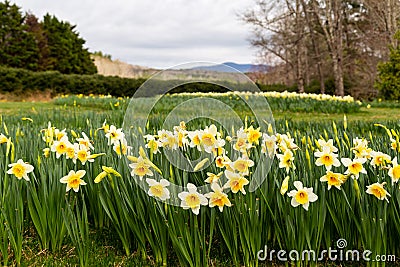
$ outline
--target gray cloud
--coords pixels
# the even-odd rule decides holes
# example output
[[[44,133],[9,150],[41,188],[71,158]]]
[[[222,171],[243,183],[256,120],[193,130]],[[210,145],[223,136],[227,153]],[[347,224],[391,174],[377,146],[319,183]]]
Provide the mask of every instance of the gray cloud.
[[[207,61],[218,62],[233,61],[241,63],[254,62],[254,52],[246,41],[250,33],[249,28],[238,19],[236,14],[249,7],[253,1],[247,0],[154,0],[150,1],[128,0],[89,0],[85,1],[77,0],[60,1],[48,0],[13,0],[16,4],[40,17],[47,13],[54,14],[60,19],[65,20],[77,25],[77,29],[83,38],[87,41],[86,45],[92,51],[99,50],[121,60],[134,64],[155,67],[167,67],[184,62],[195,61]]]

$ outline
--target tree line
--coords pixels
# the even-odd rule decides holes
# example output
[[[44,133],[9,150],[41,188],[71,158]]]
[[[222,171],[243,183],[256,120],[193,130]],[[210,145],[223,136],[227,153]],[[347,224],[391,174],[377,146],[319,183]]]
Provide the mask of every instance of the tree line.
[[[16,4],[12,4],[8,1],[0,2],[0,65],[15,68],[21,68],[36,71],[57,71],[64,74],[93,74],[97,72],[97,69],[90,57],[88,49],[84,47],[85,41],[76,30],[76,26],[72,25],[68,22],[59,20],[55,15],[46,14],[41,21],[34,14],[28,13],[24,14]]]
[[[241,14],[241,18],[252,27],[251,44],[259,49],[259,56],[261,60],[269,63],[274,62],[274,66],[264,78],[264,83],[282,83],[290,86],[295,84],[299,92],[303,92],[307,86],[317,83],[322,94],[326,92],[326,81],[332,80],[335,88],[335,94],[340,95],[347,93],[362,97],[376,96],[376,88],[380,89],[383,65],[379,63],[387,61],[398,47],[399,34],[395,35],[398,28],[398,20],[400,16],[400,1],[394,0],[257,0],[254,7]]]

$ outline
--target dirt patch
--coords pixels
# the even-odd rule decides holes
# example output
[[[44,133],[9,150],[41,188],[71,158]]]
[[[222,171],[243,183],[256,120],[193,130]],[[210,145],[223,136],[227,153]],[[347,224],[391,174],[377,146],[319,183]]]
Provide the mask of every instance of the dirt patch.
[[[8,93],[0,93],[0,102],[48,102],[52,100],[52,95],[50,91],[46,91],[44,92],[28,92]]]

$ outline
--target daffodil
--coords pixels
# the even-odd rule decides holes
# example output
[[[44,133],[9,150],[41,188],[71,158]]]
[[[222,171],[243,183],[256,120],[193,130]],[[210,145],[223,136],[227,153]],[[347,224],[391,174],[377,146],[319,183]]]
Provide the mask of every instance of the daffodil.
[[[80,185],[86,185],[86,183],[83,179],[82,181],[83,176],[85,176],[86,172],[85,170],[80,170],[76,172],[73,170],[71,170],[68,175],[65,176],[60,179],[60,182],[63,183],[67,184],[66,190],[67,192],[71,189],[72,189],[76,192],[78,192],[80,187]]]
[[[78,138],[75,140],[77,141],[79,145],[84,145],[89,151],[89,149],[94,150],[94,148],[91,141],[90,140],[84,132],[82,132],[82,136],[84,137]]]
[[[372,149],[370,148],[368,148],[368,141],[364,139],[356,138],[354,140],[353,138],[353,143],[354,147],[351,149],[354,153],[355,154],[355,158],[365,158],[369,159],[371,156]]]
[[[335,173],[330,171],[327,171],[325,175],[320,178],[320,181],[323,182],[327,182],[328,186],[328,190],[330,190],[332,186],[334,186],[338,189],[340,190],[341,188],[341,186],[344,182],[344,175],[339,173]]]
[[[217,129],[215,125],[210,125],[210,126],[205,128],[200,137],[201,141],[202,144],[206,147],[213,147],[216,141]]]
[[[339,167],[341,164],[337,157],[337,154],[335,154],[332,152],[331,152],[329,147],[323,147],[325,148],[321,151],[320,151],[314,153],[315,157],[318,157],[315,164],[318,166],[320,166],[324,165],[328,171],[331,170],[332,166]]]
[[[25,178],[24,179],[27,181],[29,181],[28,173],[31,173],[34,169],[35,168],[31,165],[27,163],[26,163],[21,159],[20,159],[15,163],[10,164],[7,166],[11,168],[6,172],[9,174],[11,174],[15,176],[19,179]]]
[[[288,176],[287,175],[282,183],[280,190],[281,195],[284,195],[287,191],[288,190],[290,177]]]
[[[191,209],[194,214],[197,215],[199,214],[200,207],[201,205],[205,205],[209,204],[207,198],[203,195],[197,192],[197,188],[194,184],[188,183],[187,186],[188,192],[180,192],[178,195],[179,199],[181,199],[181,207],[184,209]]]
[[[62,138],[67,137],[66,129],[61,130],[57,129],[55,129],[54,132],[54,136],[56,139],[56,140],[60,141]]]
[[[161,179],[160,182],[157,182],[156,180],[148,178],[146,178],[146,181],[149,186],[148,195],[151,196],[158,198],[163,201],[164,201],[170,198],[170,193],[168,189],[165,187],[167,187],[171,184],[170,183],[169,181],[165,179]]]
[[[386,198],[391,196],[384,188],[384,184],[385,186],[386,182],[380,183],[377,182],[373,184],[368,186],[367,187],[366,193],[374,195],[376,197],[381,200],[385,200],[388,202],[389,202],[388,198]]]
[[[76,158],[72,159],[74,160],[74,163],[76,163],[76,159],[77,159],[82,163],[80,164],[85,165],[86,162],[94,162],[94,159],[90,157],[91,153],[90,152],[86,147],[86,146],[81,145],[77,145],[76,148]]]
[[[365,158],[357,158],[353,160],[352,160],[348,158],[342,158],[341,160],[344,166],[348,168],[345,173],[345,174],[349,174],[353,176],[354,178],[358,179],[360,174],[360,173],[367,174],[367,172],[364,167],[363,164],[368,160]]]
[[[328,141],[322,140],[324,139],[320,139],[317,141],[321,148],[321,150],[324,150],[324,148],[328,148],[330,152],[332,152],[333,153],[338,151],[338,150],[333,144],[333,139],[329,139]]]
[[[235,170],[242,174],[247,175],[249,172],[249,167],[255,166],[254,165],[254,163],[251,159],[241,157],[239,158],[233,162],[230,163],[230,167]]]
[[[388,175],[390,176],[392,180],[392,184],[397,183],[400,178],[400,166],[397,161],[397,157],[395,157],[392,162],[393,166],[389,169]]]
[[[204,181],[207,183],[210,183],[211,184],[216,182],[219,181],[220,177],[222,176],[223,172],[221,172],[217,174],[211,173],[212,172],[207,172],[207,174],[208,178]]]
[[[289,197],[292,197],[291,204],[294,208],[300,205],[306,210],[308,210],[309,204],[311,202],[315,202],[318,198],[318,196],[314,193],[313,192],[313,188],[311,187],[312,188],[303,187],[303,185],[301,181],[296,181],[295,180],[294,185],[297,190],[291,190],[288,194]]]
[[[278,145],[278,147],[282,152],[283,154],[286,150],[290,149],[291,150],[297,150],[298,148],[298,146],[294,143],[294,139],[289,137],[287,134],[276,134],[276,141]]]
[[[391,163],[391,157],[388,155],[381,152],[372,151],[371,154],[372,158],[370,163],[371,163],[372,166],[377,167],[381,167],[385,166],[390,163]]]
[[[244,194],[246,194],[246,192],[244,188],[244,186],[249,184],[249,181],[241,174],[226,170],[224,173],[225,175],[228,180],[223,187],[224,189],[226,188],[230,188],[233,193],[238,193],[236,192],[240,191]]]
[[[161,144],[158,140],[157,141],[153,135],[145,135],[144,137],[146,138],[147,142],[148,143],[144,146],[147,148],[149,148],[151,153],[156,154],[160,152],[159,148],[161,145]]]
[[[205,197],[209,198],[209,207],[212,207],[210,208],[217,206],[222,213],[224,206],[230,207],[232,205],[226,193],[224,193],[222,188],[216,183],[212,183],[211,185],[211,189],[214,191],[209,193],[205,194]]]
[[[190,140],[189,146],[193,148],[194,147],[196,147],[200,152],[201,150],[201,141],[200,136],[202,135],[202,131],[201,130],[197,130],[195,131],[190,131],[188,132],[188,136],[191,141]]]
[[[130,164],[129,163],[129,167],[132,169],[131,174],[133,176],[137,175],[141,180],[145,175],[149,176],[153,176],[153,172],[150,169],[151,166],[146,159],[141,156],[140,156],[135,160],[137,161]]]
[[[43,156],[47,158],[50,156],[50,148],[44,148],[43,151]]]
[[[68,138],[69,137],[65,136],[60,139],[61,140],[55,141],[54,142],[52,146],[51,145],[51,150],[52,152],[56,152],[56,158],[60,158],[62,155],[66,153],[68,147],[72,145],[71,144],[68,140]]]
[[[247,134],[243,128],[240,128],[237,132],[236,141],[234,144],[233,149],[237,151],[244,152],[245,152],[253,146],[249,143],[248,142],[248,138]]]
[[[116,126],[112,125],[111,125],[107,131],[105,136],[108,138],[108,145],[114,144],[114,143],[119,141],[123,139],[124,137],[124,133],[123,133],[121,128],[117,129]]]
[[[250,126],[250,127],[246,129],[248,141],[250,144],[254,143],[255,144],[259,144],[259,140],[262,135],[262,133],[260,131],[260,127],[256,129],[253,128],[253,126]]]
[[[225,166],[231,162],[231,161],[227,156],[223,155],[221,156],[219,156],[215,159],[215,163],[218,168],[222,168],[227,167]]]
[[[113,150],[115,151],[118,156],[126,155],[129,154],[132,147],[127,145],[127,142],[125,138],[124,138],[118,142],[115,142],[113,146]]]
[[[0,144],[7,143],[8,139],[4,134],[0,134]]]
[[[285,154],[277,154],[277,157],[280,161],[279,166],[279,168],[285,168],[287,173],[289,173],[290,168],[295,169],[295,166],[293,162],[294,162],[294,158],[293,153],[289,150],[287,150],[283,153]]]
[[[163,147],[168,148],[172,150],[174,150],[178,149],[178,142],[177,138],[172,131],[165,130],[164,129],[159,131],[158,132],[159,139]]]
[[[275,155],[277,147],[276,140],[277,140],[275,135],[269,136],[269,135],[265,133],[263,134],[262,149],[262,153],[266,154],[271,158]]]

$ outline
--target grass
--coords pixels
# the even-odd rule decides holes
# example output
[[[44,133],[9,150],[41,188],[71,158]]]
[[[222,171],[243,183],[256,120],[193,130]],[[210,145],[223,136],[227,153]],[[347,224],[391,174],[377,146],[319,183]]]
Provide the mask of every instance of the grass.
[[[63,111],[68,109],[51,101],[47,102],[0,102],[0,114],[7,115],[17,115],[27,117],[36,114],[56,110]],[[354,121],[379,122],[400,120],[400,112],[397,112],[398,108],[376,107],[366,108],[368,107],[362,107],[359,112],[356,113],[346,114],[348,121]],[[284,120],[314,122],[320,122],[343,121],[343,114],[310,113],[300,112],[277,111],[276,112],[272,111],[275,120]],[[74,110],[78,112],[91,111],[105,114],[114,112],[112,110],[106,110],[98,106],[95,107],[79,106]]]

